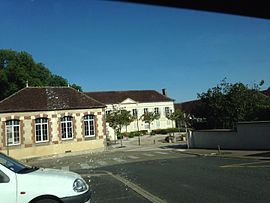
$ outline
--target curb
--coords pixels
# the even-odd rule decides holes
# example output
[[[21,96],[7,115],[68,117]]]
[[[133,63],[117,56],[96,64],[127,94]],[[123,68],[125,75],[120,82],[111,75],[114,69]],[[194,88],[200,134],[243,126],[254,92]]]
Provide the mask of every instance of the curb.
[[[233,155],[225,155],[214,153],[207,154],[192,152],[184,151],[180,151],[174,150],[176,151],[183,154],[193,155],[203,157],[213,157],[230,158],[246,159],[257,160],[270,160],[270,157],[258,157],[254,156],[254,157],[249,156]]]

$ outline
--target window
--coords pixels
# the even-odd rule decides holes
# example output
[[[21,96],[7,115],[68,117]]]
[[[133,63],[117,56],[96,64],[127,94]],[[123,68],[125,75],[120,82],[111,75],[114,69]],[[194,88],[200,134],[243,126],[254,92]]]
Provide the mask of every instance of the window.
[[[148,108],[144,108],[144,113],[148,113]]]
[[[159,108],[157,106],[155,109],[154,107],[154,112],[155,114],[159,114]]]
[[[132,109],[132,115],[135,117],[137,117],[138,114],[137,109]]]
[[[156,128],[160,128],[160,121],[158,120],[156,120]]]
[[[9,177],[0,170],[0,183],[8,183],[10,181]]]
[[[167,115],[171,112],[170,111],[169,107],[165,107],[165,115]]]
[[[8,120],[10,121],[6,121],[6,133],[7,139],[6,141],[7,145],[19,145],[20,143],[20,127],[19,122],[21,121],[17,120]]]
[[[39,118],[35,120],[35,128],[36,136],[36,140],[37,144],[39,142],[47,142],[49,140],[48,137],[48,119],[46,118]]]
[[[62,118],[61,119],[61,132],[63,141],[65,139],[71,139],[73,138],[72,125],[72,117],[70,116],[66,116]]]
[[[84,116],[84,123],[85,133],[85,137],[94,137],[95,135],[95,127],[94,116],[92,115],[88,115]]]

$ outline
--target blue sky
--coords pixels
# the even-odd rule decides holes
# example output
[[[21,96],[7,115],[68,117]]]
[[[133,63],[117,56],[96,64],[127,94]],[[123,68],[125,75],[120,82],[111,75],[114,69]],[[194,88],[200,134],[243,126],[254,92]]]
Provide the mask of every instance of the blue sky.
[[[81,85],[84,91],[98,91],[144,89],[154,89],[159,91],[166,87],[169,96],[180,102],[196,99],[198,94],[217,84],[226,77],[228,82],[241,82],[248,84],[265,80],[264,88],[268,88],[270,84],[270,20],[213,13],[172,8],[96,0],[0,0],[1,7],[0,18],[0,49],[11,49],[19,51],[26,51],[32,55],[36,62],[42,62],[55,74],[61,75],[71,83]]]

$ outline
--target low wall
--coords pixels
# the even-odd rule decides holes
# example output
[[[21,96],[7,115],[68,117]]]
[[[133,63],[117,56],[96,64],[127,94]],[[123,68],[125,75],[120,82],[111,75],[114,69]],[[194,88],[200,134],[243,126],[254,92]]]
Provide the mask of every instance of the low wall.
[[[221,149],[232,149],[255,150],[266,150],[270,149],[270,121],[266,121],[264,122],[242,122],[238,123],[235,131],[226,129],[216,130],[208,130],[194,131],[190,132],[188,136],[187,135],[188,140],[188,144],[189,148],[206,148],[213,149],[213,148],[217,149],[219,145]]]

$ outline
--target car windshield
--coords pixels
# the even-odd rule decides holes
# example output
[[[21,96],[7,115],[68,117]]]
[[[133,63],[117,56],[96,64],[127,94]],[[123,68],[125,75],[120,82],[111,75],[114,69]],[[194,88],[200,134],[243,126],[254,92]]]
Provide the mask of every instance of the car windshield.
[[[0,169],[25,180],[35,194],[42,192],[49,198],[48,191],[66,190],[71,200],[72,192],[83,190],[84,184],[80,179],[69,185],[61,182],[71,180],[68,176],[78,178],[77,173],[89,186],[92,192],[91,202],[206,202],[210,203],[245,202],[270,202],[270,7],[264,1],[244,0],[98,0],[0,0],[0,144]],[[11,202],[3,200],[2,196],[10,196],[1,181],[5,177],[0,174],[0,203]],[[18,194],[23,199],[30,191],[18,189],[18,193],[25,191],[26,195]]]
[[[0,164],[4,166],[10,170],[14,171],[16,173],[23,173],[30,172],[36,169],[35,167],[25,166],[27,165],[23,164],[16,160],[1,153],[0,154]]]

